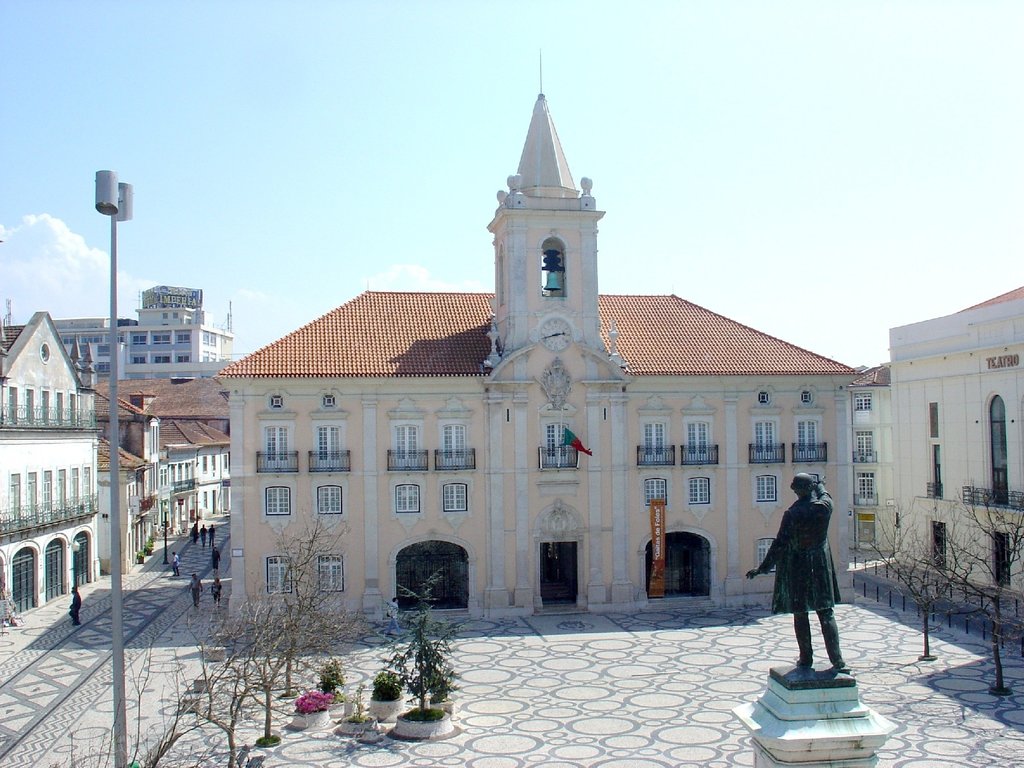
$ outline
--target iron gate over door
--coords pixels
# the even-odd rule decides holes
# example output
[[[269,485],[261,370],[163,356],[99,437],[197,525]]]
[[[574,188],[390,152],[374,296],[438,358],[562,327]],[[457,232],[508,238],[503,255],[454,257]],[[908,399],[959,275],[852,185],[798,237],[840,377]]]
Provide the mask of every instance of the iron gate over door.
[[[21,612],[36,607],[35,584],[36,559],[33,551],[26,548],[16,553],[12,559],[12,576],[11,595],[17,611]]]
[[[45,552],[45,600],[49,601],[65,593],[65,571],[64,548],[63,543],[58,540],[53,540],[47,546]]]
[[[419,593],[424,583],[435,574],[439,575],[431,592],[431,606],[440,609],[465,609],[468,605],[468,556],[465,550],[458,545],[442,541],[429,541],[410,545],[400,552],[396,561],[396,581],[399,587],[397,598],[400,609],[407,610],[415,607],[415,600],[403,594],[403,588]]]

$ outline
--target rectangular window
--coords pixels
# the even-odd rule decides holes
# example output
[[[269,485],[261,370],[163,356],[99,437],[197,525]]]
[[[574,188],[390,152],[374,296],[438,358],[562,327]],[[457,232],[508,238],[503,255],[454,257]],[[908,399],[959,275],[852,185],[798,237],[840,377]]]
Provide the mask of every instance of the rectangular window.
[[[291,515],[290,502],[290,488],[281,486],[275,486],[266,488],[266,515]]]
[[[83,490],[85,495],[90,496],[92,495],[92,467],[85,467],[83,474]]]
[[[775,475],[762,475],[756,477],[756,502],[772,502],[777,501],[777,480]]]
[[[339,426],[319,426],[317,429],[317,447],[318,459],[321,461],[327,461],[336,456],[341,451],[341,431]]]
[[[21,476],[17,473],[11,473],[9,483],[9,504],[12,512],[16,514],[21,511]]]
[[[171,343],[171,333],[166,333],[152,332],[152,345],[162,345]]]
[[[38,503],[37,488],[37,472],[29,472],[26,477],[25,498],[25,504],[30,509],[34,509]]]
[[[1000,586],[1009,586],[1010,582],[1010,574],[1011,562],[1009,533],[998,531],[993,533],[993,574],[995,583]]]
[[[339,486],[319,486],[317,489],[317,510],[319,514],[342,514],[342,488]]]
[[[147,344],[148,340],[148,335],[145,333],[132,333],[130,338],[132,346],[143,346]]]
[[[868,392],[858,392],[854,394],[854,411],[859,412],[870,412],[872,409],[872,393]]]
[[[132,355],[131,360],[131,364],[143,365],[147,363],[147,359],[146,355]]]
[[[706,449],[710,441],[710,424],[706,422],[691,422],[687,424],[687,445],[695,449]]]
[[[758,421],[754,423],[754,432],[755,444],[758,448],[763,449],[775,446],[775,423],[771,421]]]
[[[939,405],[936,401],[929,403],[929,418],[930,438],[939,438]]]
[[[190,362],[190,354],[179,354],[175,356],[176,362],[181,363],[185,363]]]
[[[444,485],[442,490],[443,504],[443,510],[446,512],[462,512],[467,511],[468,507],[467,496],[467,485],[463,483],[449,483]]]
[[[77,503],[80,496],[80,474],[78,468],[71,468],[71,501]]]
[[[201,472],[205,475],[208,471],[208,457],[204,455],[201,458]]]
[[[710,479],[706,477],[697,477],[695,478],[690,478],[688,483],[689,489],[689,504],[710,504]]]
[[[855,461],[862,462],[875,462],[873,443],[873,433],[869,431],[855,431]]]
[[[875,484],[875,476],[873,472],[858,472],[856,475],[856,500],[858,504],[867,505],[872,505],[877,503]]]
[[[191,344],[191,331],[177,331],[175,334],[175,344]]]
[[[800,446],[813,446],[817,444],[817,431],[818,423],[814,420],[801,420],[797,422],[797,441]]]
[[[644,435],[644,447],[646,452],[654,452],[665,447],[665,425],[662,423],[647,423],[643,425]]]
[[[48,507],[52,504],[53,498],[53,472],[48,470],[43,472],[42,499],[44,506]]]
[[[67,498],[66,492],[67,482],[67,471],[63,469],[59,469],[57,475],[56,502],[61,505],[65,505]]]
[[[935,567],[941,569],[946,568],[946,526],[944,522],[932,521],[932,560]]]
[[[337,592],[344,591],[343,560],[341,555],[318,555],[319,588],[320,592]]]
[[[418,513],[420,510],[420,490],[418,485],[412,484],[402,484],[396,486],[396,513]]]
[[[644,480],[644,506],[648,508],[653,500],[661,500],[667,502],[667,480],[663,478],[648,478]]]
[[[292,592],[292,584],[288,559],[287,557],[279,556],[269,556],[266,561],[267,583],[267,592],[271,594],[288,593]]]
[[[171,361],[171,355],[162,355],[154,354],[151,361],[155,364],[169,364]]]

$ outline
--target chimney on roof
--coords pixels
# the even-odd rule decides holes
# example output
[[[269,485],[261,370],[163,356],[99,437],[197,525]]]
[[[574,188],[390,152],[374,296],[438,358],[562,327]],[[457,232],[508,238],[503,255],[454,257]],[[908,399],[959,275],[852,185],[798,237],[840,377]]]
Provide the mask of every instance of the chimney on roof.
[[[149,405],[155,397],[154,395],[141,392],[134,392],[129,395],[129,400],[132,405],[141,410],[146,411]]]

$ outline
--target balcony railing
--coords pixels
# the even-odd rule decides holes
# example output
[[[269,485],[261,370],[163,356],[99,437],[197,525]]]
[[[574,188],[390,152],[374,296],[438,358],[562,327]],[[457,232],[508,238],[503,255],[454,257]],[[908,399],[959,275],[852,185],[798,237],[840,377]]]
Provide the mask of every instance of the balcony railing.
[[[792,443],[792,457],[793,463],[814,463],[827,462],[827,443]]]
[[[552,446],[538,448],[538,467],[543,470],[548,469],[578,469],[579,458],[577,450],[569,446]]]
[[[257,473],[293,473],[298,471],[298,451],[285,451],[272,453],[257,452]]]
[[[785,443],[779,443],[777,444],[749,444],[749,463],[758,464],[785,463]]]
[[[1003,507],[1016,510],[1024,511],[1024,491],[1015,491],[967,486],[963,486],[962,493],[964,503],[977,506]]]
[[[351,471],[350,450],[338,450],[336,451],[309,451],[308,456],[308,462],[309,472],[347,472]]]
[[[926,484],[926,498],[940,499],[943,498],[943,487],[941,482],[930,482]]]
[[[392,450],[388,450],[387,455],[387,469],[390,471],[426,471],[428,468],[428,450],[408,450],[404,451]]]
[[[877,463],[877,453],[873,450],[855,450],[852,457],[853,463]]]
[[[58,429],[92,429],[96,427],[95,412],[91,410],[80,410],[19,406],[10,405],[4,409],[0,409],[0,427],[12,427]]]
[[[19,506],[0,509],[0,536],[26,532],[34,529],[73,521],[95,515],[98,509],[96,495],[71,501]]]
[[[696,445],[681,445],[681,465],[717,465],[719,462],[719,450],[718,445]]]
[[[187,479],[173,481],[171,491],[174,494],[184,493],[192,491],[195,489],[195,478],[189,478]]]
[[[878,496],[873,494],[871,495],[855,495],[855,506],[878,506]]]
[[[434,466],[435,470],[464,470],[476,468],[475,457],[475,449],[471,448],[464,449],[436,449],[434,452]]]
[[[637,466],[673,466],[675,463],[675,445],[649,446],[642,445],[637,447]]]

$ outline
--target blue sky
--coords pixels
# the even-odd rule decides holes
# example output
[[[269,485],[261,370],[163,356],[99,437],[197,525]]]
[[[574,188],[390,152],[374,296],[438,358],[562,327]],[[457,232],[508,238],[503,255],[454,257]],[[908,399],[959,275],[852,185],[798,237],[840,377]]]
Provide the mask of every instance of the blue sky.
[[[888,360],[888,328],[951,313],[1024,284],[1024,44],[1024,2],[530,2],[62,2],[6,0],[0,6],[0,299],[11,299],[15,323],[44,308],[56,317],[108,314],[109,222],[92,208],[94,171],[111,168],[135,188],[135,219],[119,227],[120,315],[133,317],[140,290],[160,283],[202,288],[211,318],[222,324],[232,303],[237,352],[249,353],[366,290],[493,290],[493,252],[487,227],[508,174],[515,172],[539,85],[538,54],[543,50],[543,86],[575,180],[588,175],[601,210],[599,284],[604,293],[671,293],[851,366]]]

